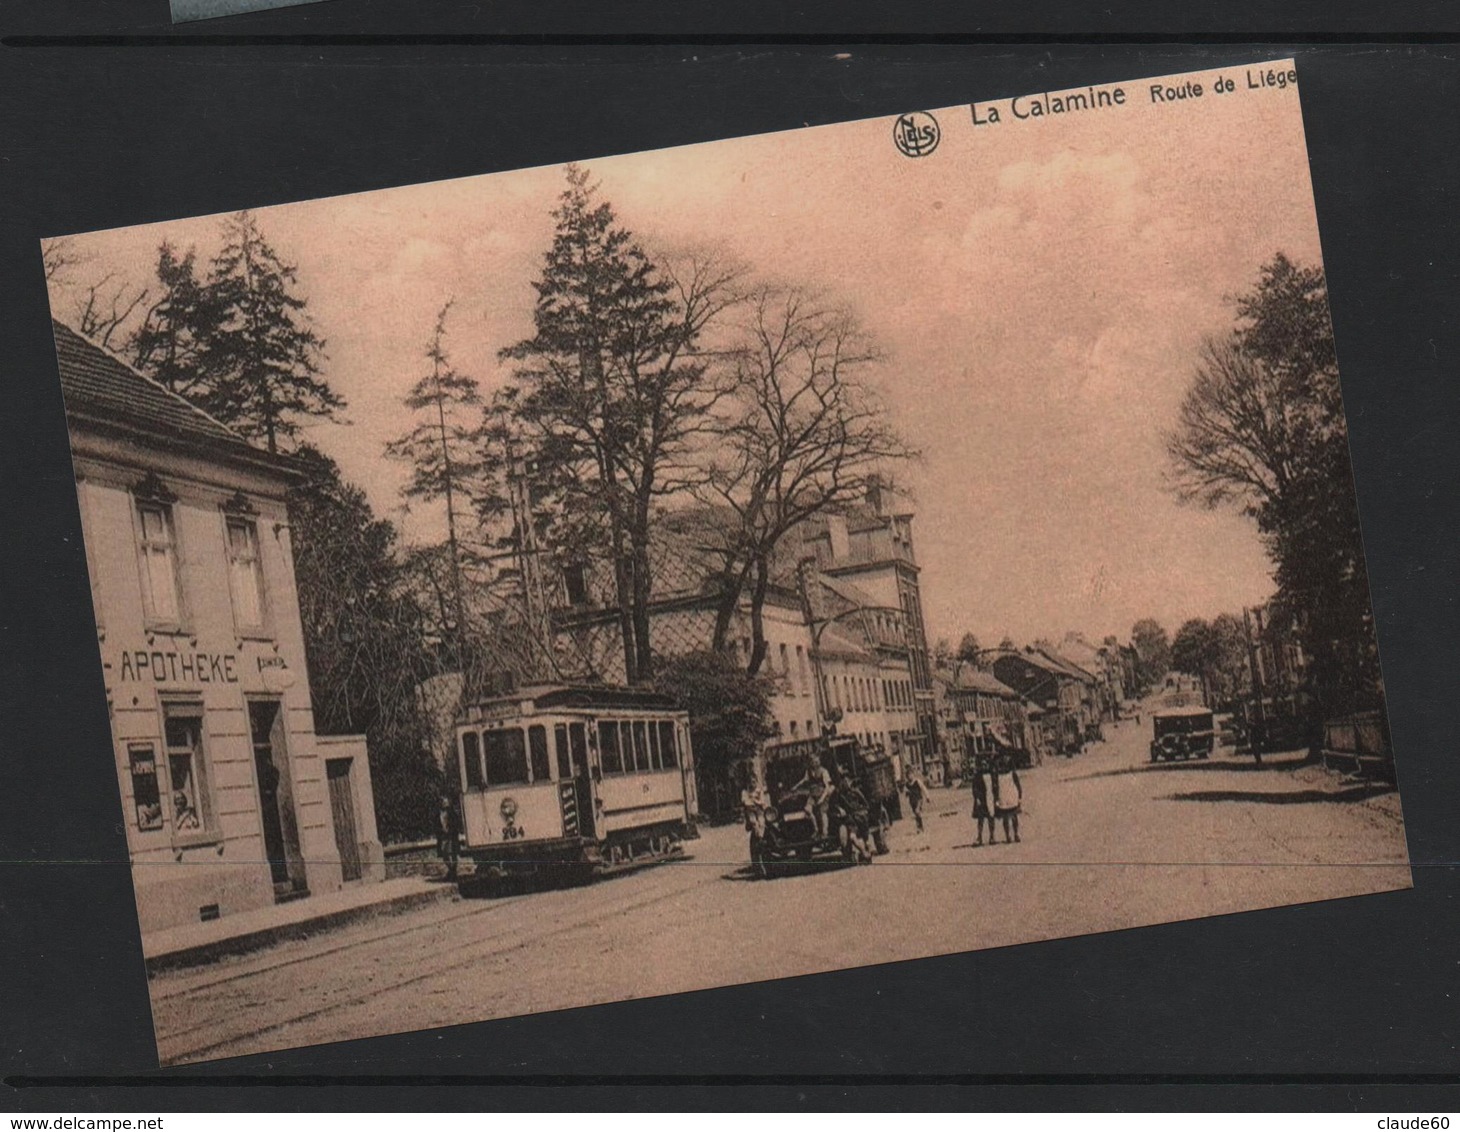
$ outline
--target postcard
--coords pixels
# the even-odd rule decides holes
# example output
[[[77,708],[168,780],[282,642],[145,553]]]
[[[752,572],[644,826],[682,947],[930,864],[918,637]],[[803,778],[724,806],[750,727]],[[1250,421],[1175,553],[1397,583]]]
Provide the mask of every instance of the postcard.
[[[1294,64],[1270,62],[941,107],[887,117],[56,238],[43,248],[160,1061],[173,1064],[1401,889],[1411,885]]]

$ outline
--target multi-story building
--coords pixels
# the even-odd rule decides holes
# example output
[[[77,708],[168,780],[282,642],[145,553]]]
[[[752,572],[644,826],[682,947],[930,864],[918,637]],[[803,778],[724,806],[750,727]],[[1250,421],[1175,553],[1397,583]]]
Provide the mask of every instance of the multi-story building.
[[[1090,674],[1042,649],[1031,646],[1021,650],[1005,650],[993,655],[989,667],[996,678],[1042,709],[1042,725],[1053,753],[1070,753],[1077,749],[1098,726],[1100,717],[1097,702],[1097,680]]]
[[[914,730],[906,749],[906,757],[913,767],[937,777],[938,723],[933,689],[932,666],[921,599],[920,574],[913,543],[911,512],[895,512],[890,508],[891,494],[880,482],[874,481],[864,501],[806,521],[787,539],[781,558],[795,563],[808,558],[825,578],[851,583],[865,596],[873,609],[896,615],[911,681]]]
[[[384,878],[364,737],[315,735],[285,496],[298,475],[284,459],[270,455],[58,322],[54,329],[74,462],[139,918],[144,934]]]

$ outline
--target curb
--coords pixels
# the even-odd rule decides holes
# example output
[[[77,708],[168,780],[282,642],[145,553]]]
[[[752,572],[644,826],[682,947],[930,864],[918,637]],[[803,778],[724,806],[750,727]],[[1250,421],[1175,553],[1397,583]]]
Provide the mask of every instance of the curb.
[[[227,957],[241,955],[286,941],[302,939],[356,922],[384,915],[396,915],[426,907],[456,897],[456,886],[443,884],[436,888],[409,893],[386,900],[325,913],[204,943],[185,946],[144,957],[144,965],[149,978],[163,972],[212,963]]]

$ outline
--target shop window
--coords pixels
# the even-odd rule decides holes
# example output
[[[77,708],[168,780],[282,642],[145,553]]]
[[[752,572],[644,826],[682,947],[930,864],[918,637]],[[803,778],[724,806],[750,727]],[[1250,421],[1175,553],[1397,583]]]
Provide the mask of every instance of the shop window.
[[[599,737],[600,761],[602,770],[604,774],[623,773],[624,766],[619,744],[619,733],[617,721],[602,721],[598,723]]]
[[[136,824],[139,831],[147,832],[161,829],[164,823],[155,752],[153,744],[133,744],[128,748],[133,800]]]
[[[484,758],[484,776],[487,785],[492,786],[525,783],[529,782],[527,751],[527,746],[522,728],[503,728],[483,732],[482,739]]]
[[[658,725],[660,749],[665,769],[676,768],[679,764],[677,752],[675,727],[673,723],[668,721],[660,721]]]
[[[202,835],[212,829],[212,810],[207,778],[207,769],[203,745],[202,710],[200,705],[168,705],[165,709],[165,736],[173,828],[175,836]]]
[[[226,534],[229,581],[236,627],[240,630],[262,630],[265,624],[265,613],[263,579],[257,525],[251,518],[231,517],[226,520]]]
[[[139,555],[145,615],[149,623],[156,626],[177,626],[182,620],[177,564],[177,553],[172,510],[170,504],[140,500],[137,507],[139,530]]]
[[[549,781],[551,776],[546,728],[542,725],[533,725],[528,732],[533,782],[542,782]]]
[[[462,733],[461,739],[465,784],[467,789],[480,790],[485,786],[482,769],[480,740],[478,733],[471,731]]]

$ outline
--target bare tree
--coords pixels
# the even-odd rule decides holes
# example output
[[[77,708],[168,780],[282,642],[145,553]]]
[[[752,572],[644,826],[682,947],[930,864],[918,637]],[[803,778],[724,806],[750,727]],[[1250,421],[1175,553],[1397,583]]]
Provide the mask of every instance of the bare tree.
[[[1279,374],[1250,355],[1236,336],[1208,338],[1202,343],[1192,383],[1180,409],[1178,428],[1167,440],[1176,471],[1175,488],[1180,498],[1209,507],[1230,502],[1254,517],[1262,507],[1280,499],[1293,475],[1296,457],[1289,392]]]
[[[134,288],[126,281],[118,282],[115,273],[108,273],[99,280],[84,287],[84,295],[76,301],[76,331],[105,348],[110,348],[115,337],[129,322],[148,297],[149,288]]]
[[[72,237],[57,237],[41,240],[44,273],[48,284],[64,284],[69,282],[69,272],[72,267],[84,262],[89,258],[78,251]]]
[[[710,552],[718,559],[721,585],[712,647],[723,651],[735,612],[749,594],[752,642],[747,671],[758,672],[766,653],[763,617],[777,547],[798,524],[861,498],[887,464],[917,456],[889,425],[883,406],[859,375],[884,359],[854,314],[803,288],[761,284],[747,296],[732,364],[735,377],[733,408],[719,416],[720,429],[706,475],[696,492],[709,509]]]

